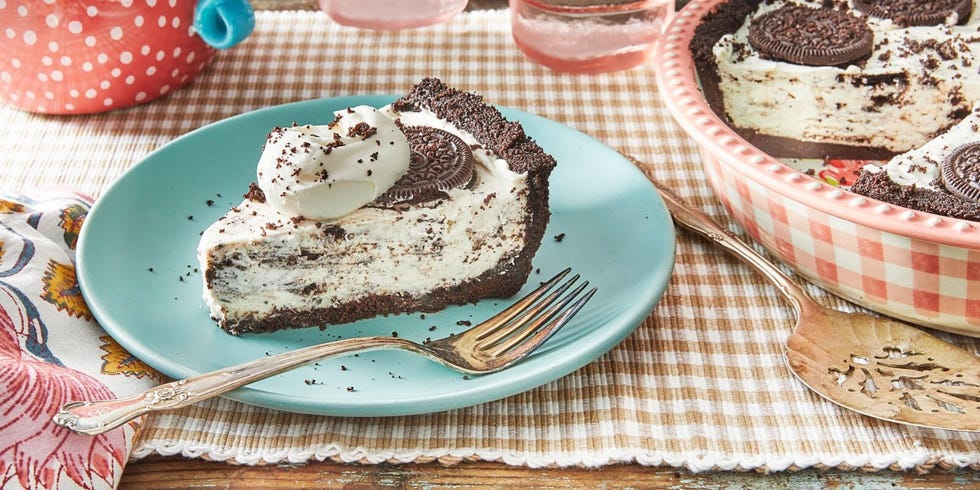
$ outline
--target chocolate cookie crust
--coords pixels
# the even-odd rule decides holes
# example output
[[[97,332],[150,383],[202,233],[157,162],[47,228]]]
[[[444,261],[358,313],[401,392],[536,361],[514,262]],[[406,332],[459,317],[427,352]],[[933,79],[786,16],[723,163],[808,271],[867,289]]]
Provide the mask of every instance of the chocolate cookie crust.
[[[891,180],[883,170],[875,173],[863,172],[851,188],[853,192],[875,199],[892,204],[935,214],[945,215],[954,218],[976,221],[980,221],[980,204],[968,201],[948,193],[926,189],[910,185],[900,185]]]
[[[436,78],[425,78],[406,95],[395,102],[392,107],[398,112],[415,111],[426,108],[437,116],[472,134],[480,143],[503,157],[507,161],[514,172],[520,173],[537,174],[550,171],[556,164],[555,160],[541,149],[533,140],[526,135],[520,123],[509,121],[494,107],[483,102],[482,96],[448,87],[445,83]]]

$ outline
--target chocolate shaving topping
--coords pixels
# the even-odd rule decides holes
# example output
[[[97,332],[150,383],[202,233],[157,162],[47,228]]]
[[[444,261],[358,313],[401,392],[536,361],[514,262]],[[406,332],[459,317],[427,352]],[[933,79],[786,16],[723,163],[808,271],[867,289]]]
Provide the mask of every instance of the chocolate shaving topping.
[[[944,160],[940,168],[942,181],[945,188],[958,197],[975,202],[980,203],[980,143],[975,142],[962,145],[953,150]]]
[[[415,126],[408,126],[401,128],[409,141],[411,152],[411,159],[408,171],[385,193],[375,201],[380,204],[420,203],[440,198],[450,189],[464,187],[470,184],[474,175],[474,157],[471,149],[460,137],[443,130],[429,127]]]
[[[942,24],[954,11],[958,16],[958,22],[963,25],[969,18],[972,12],[973,0],[933,0],[929,1],[917,0],[853,0],[854,7],[867,15],[891,20],[900,26],[925,26]]]
[[[252,182],[249,186],[249,190],[244,194],[244,198],[254,202],[262,203],[266,203],[266,198],[264,193],[260,187],[256,183]]]
[[[873,45],[873,35],[865,20],[854,15],[827,8],[812,8],[795,5],[786,5],[755,18],[750,22],[748,40],[750,45],[760,52],[761,57],[812,66],[834,66],[853,62],[870,55]]]
[[[359,122],[354,126],[349,129],[348,133],[348,137],[355,137],[360,136],[364,141],[377,133],[377,128],[371,126],[365,122]]]

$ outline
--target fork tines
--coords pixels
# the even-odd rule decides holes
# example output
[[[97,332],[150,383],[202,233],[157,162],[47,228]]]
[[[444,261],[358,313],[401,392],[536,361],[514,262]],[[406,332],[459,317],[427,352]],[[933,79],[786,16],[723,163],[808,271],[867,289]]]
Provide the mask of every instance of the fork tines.
[[[580,277],[578,273],[552,291],[551,291],[572,269],[567,268],[544,283],[534,291],[519,300],[484,323],[485,329],[477,335],[480,348],[487,351],[491,356],[499,356],[503,355],[520,356],[527,354],[546,340],[569,321],[595,293],[597,288],[593,287],[583,295],[582,293],[588,285],[588,281],[583,282],[566,295],[562,296]]]

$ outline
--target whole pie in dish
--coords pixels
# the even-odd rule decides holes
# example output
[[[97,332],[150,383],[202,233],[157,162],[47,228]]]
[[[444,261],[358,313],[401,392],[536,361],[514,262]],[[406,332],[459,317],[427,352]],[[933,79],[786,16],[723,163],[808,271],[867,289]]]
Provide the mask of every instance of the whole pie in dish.
[[[959,148],[980,142],[973,105],[980,101],[980,23],[971,0],[730,0],[715,7],[698,28],[691,46],[703,90],[710,106],[749,142],[775,157],[891,161],[882,167],[869,166],[850,187],[852,191],[903,206],[964,219],[980,220],[980,182],[974,152]],[[929,143],[930,151],[918,151]]]

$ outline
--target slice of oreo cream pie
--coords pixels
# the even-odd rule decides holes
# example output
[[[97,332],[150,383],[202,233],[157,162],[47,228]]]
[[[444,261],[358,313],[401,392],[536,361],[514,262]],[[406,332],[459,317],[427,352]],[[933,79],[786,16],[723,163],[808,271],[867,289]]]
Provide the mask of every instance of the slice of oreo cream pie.
[[[204,297],[218,326],[232,334],[344,323],[369,317],[404,312],[429,312],[490,297],[506,297],[515,294],[526,281],[549,219],[548,179],[556,161],[527,136],[519,123],[509,121],[477,95],[449,88],[438,79],[423,79],[412,91],[389,106],[378,108],[362,106],[338,111],[330,124],[275,128],[269,135],[257,168],[258,180],[245,195],[245,200],[209,227],[201,237],[198,254],[204,278]]]

